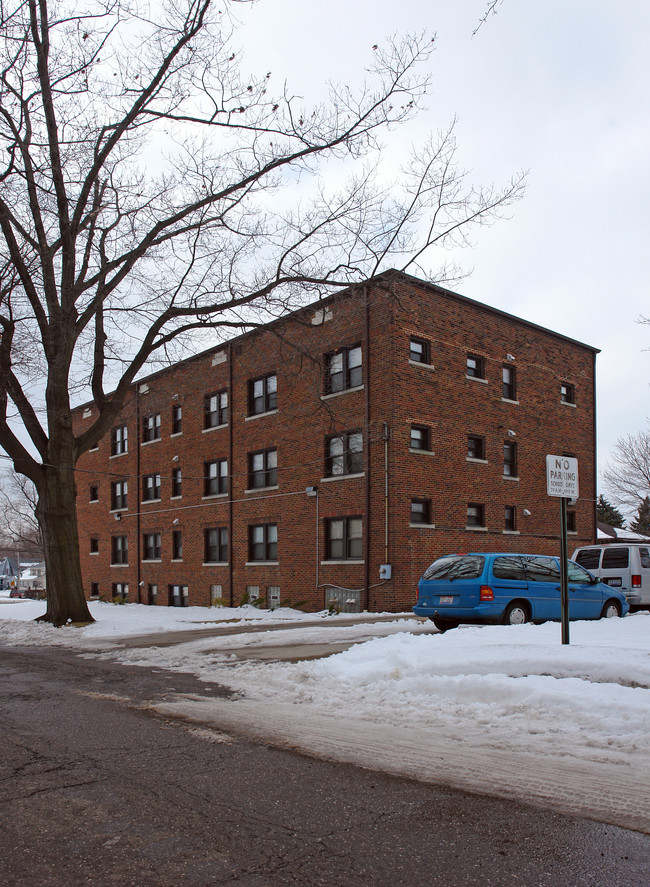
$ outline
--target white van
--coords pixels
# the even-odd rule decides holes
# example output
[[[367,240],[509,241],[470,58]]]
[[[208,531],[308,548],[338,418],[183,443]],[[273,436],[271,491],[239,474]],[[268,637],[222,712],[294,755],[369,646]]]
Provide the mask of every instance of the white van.
[[[615,542],[616,543],[597,544],[576,549],[572,556],[572,560],[584,567],[607,584],[623,591],[632,608],[639,607],[650,607],[650,544]]]

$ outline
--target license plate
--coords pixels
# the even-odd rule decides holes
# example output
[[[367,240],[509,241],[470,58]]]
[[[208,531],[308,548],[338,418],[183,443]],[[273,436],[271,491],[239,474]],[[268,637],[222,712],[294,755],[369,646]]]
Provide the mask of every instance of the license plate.
[[[622,587],[622,579],[619,577],[609,577],[604,580],[607,585],[614,587]]]
[[[453,604],[453,596],[441,596],[439,601],[440,605],[451,604]]]

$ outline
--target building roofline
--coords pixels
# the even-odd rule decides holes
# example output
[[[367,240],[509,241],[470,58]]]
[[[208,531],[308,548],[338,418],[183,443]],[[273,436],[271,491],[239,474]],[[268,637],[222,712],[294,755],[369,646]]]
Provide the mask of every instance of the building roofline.
[[[557,339],[582,348],[596,354],[600,353],[600,349],[484,303],[457,293],[432,282],[424,280],[397,269],[389,269],[369,279],[352,284],[318,300],[307,304],[268,322],[255,327],[230,339],[182,359],[149,374],[138,378],[131,384],[131,388],[147,383],[168,372],[172,368],[185,365],[234,346],[252,335],[288,322],[301,314],[325,306],[350,295],[353,291],[385,281],[402,280],[463,304],[543,333]],[[75,411],[92,406],[95,402],[91,400],[73,407]]]
[[[539,331],[558,339],[583,348],[596,354],[602,352],[600,349],[525,319],[466,296],[461,295],[432,282],[420,279],[409,274],[395,269],[391,269],[372,279],[378,280],[384,277],[395,276],[407,279],[411,283],[416,284],[443,295],[462,304],[466,304],[483,311],[518,323],[529,328]]]

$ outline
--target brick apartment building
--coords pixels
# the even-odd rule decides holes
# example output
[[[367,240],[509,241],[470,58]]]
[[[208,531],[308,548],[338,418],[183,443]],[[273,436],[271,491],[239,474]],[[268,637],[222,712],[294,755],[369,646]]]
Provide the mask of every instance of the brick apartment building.
[[[546,495],[545,454],[572,454],[579,459],[581,497],[569,511],[570,544],[589,543],[595,537],[595,348],[393,270],[254,331],[160,371],[136,383],[113,431],[79,462],[77,478],[82,567],[88,596],[173,605],[237,604],[255,599],[321,609],[334,602],[343,610],[398,611],[410,607],[421,571],[437,556],[454,551],[507,550],[549,553],[558,552],[559,503]],[[78,409],[74,418],[81,428],[93,416],[92,403]]]

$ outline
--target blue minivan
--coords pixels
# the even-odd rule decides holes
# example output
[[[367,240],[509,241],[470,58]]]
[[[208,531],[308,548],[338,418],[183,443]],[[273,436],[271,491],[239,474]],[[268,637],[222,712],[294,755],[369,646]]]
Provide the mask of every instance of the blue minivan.
[[[486,623],[519,624],[561,619],[561,593],[560,564],[558,558],[544,555],[498,553],[449,554],[434,561],[424,573],[418,584],[418,600],[412,611],[417,615],[430,618],[439,630],[444,631],[464,623]],[[628,613],[629,605],[623,592],[603,583],[578,564],[568,561],[569,619],[574,620],[621,616]]]

